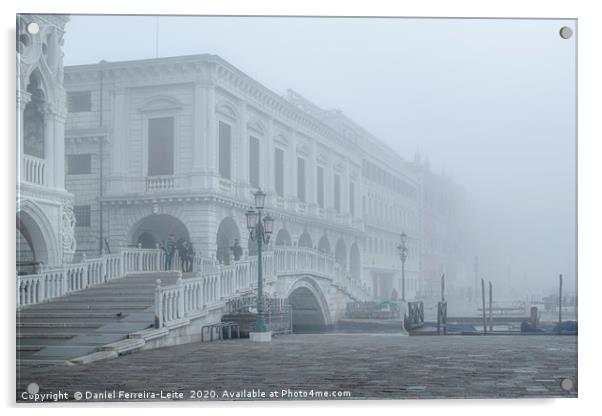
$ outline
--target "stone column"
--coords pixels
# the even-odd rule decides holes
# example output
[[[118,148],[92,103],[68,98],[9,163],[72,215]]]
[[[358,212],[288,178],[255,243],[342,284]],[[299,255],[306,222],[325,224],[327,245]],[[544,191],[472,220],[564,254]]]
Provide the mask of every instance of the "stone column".
[[[312,141],[311,146],[310,154],[306,162],[306,200],[308,204],[317,205],[317,154],[315,141]]]
[[[218,184],[218,148],[217,125],[215,103],[215,85],[208,85],[204,87],[205,97],[205,119],[206,125],[205,129],[206,133],[205,146],[205,169],[206,175],[204,184],[206,188],[213,189],[217,188]]]
[[[55,127],[54,110],[52,104],[46,104],[44,111],[44,158],[46,166],[45,177],[45,185],[52,187],[58,186],[55,184],[56,178],[54,169],[56,160],[55,153]]]
[[[192,159],[192,169],[195,174],[199,173],[203,170],[205,146],[205,138],[207,133],[206,124],[205,97],[205,92],[206,88],[200,83],[194,83],[194,98],[193,113],[192,117],[193,121],[193,131],[192,146],[193,150]]]
[[[247,189],[250,181],[249,174],[249,143],[248,124],[247,105],[245,101],[240,104],[240,118],[239,122],[240,130],[238,152],[234,153],[238,156],[238,163],[234,163],[238,170],[235,177],[242,186],[243,190]]]
[[[65,110],[61,109],[54,113],[54,130],[53,134],[54,154],[54,165],[53,169],[54,177],[54,186],[58,188],[65,189],[65,183],[65,123],[66,117]]]
[[[348,160],[345,158],[344,165],[344,170],[341,174],[341,190],[340,194],[341,202],[341,213],[346,214],[350,213],[349,194],[350,173],[349,170],[350,169]]]
[[[111,181],[110,189],[114,192],[121,192],[124,188],[123,178],[126,173],[124,168],[126,155],[125,153],[127,146],[127,137],[125,129],[125,116],[126,108],[125,102],[126,98],[124,88],[119,88],[114,91],[113,98],[113,112],[112,116],[113,128],[111,140],[111,168],[110,173]]]
[[[25,106],[30,102],[31,98],[31,94],[23,90],[23,88],[19,88],[17,91],[17,113],[18,119],[16,128],[17,132],[17,144],[18,166],[22,167],[23,163],[22,160],[24,153],[23,118]],[[22,170],[17,174],[23,175]]]
[[[334,181],[333,156],[330,150],[327,157],[327,161],[324,167],[324,206],[326,211],[334,210]]]
[[[271,191],[273,194],[275,189],[274,170],[274,156],[273,133],[273,121],[270,117],[267,122],[267,129],[264,143],[262,143],[264,156],[261,161],[262,174],[260,179],[262,187],[266,193]]]
[[[297,141],[296,132],[292,130],[291,137],[288,152],[288,167],[285,163],[284,169],[286,173],[287,169],[290,173],[288,176],[288,184],[285,185],[285,195],[288,194],[291,200],[295,202],[298,198],[297,181],[297,174],[298,170],[297,163]]]

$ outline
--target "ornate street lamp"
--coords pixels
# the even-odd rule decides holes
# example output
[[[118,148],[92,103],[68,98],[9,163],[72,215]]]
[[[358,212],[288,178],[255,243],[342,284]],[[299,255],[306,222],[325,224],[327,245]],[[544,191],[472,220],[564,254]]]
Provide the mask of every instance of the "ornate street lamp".
[[[406,244],[407,242],[407,236],[404,231],[400,237],[400,245],[397,246],[398,251],[402,264],[402,301],[406,302],[405,301],[405,264],[408,254],[408,249]]]
[[[263,277],[262,274],[262,244],[268,244],[273,230],[274,219],[268,214],[262,220],[262,211],[265,205],[265,200],[266,194],[259,189],[254,195],[255,201],[255,210],[252,209],[246,212],[247,226],[252,240],[257,242],[258,279],[257,296],[257,314],[255,327],[255,331],[250,334],[251,341],[267,342],[271,341],[271,333],[266,326],[265,322],[264,311]]]

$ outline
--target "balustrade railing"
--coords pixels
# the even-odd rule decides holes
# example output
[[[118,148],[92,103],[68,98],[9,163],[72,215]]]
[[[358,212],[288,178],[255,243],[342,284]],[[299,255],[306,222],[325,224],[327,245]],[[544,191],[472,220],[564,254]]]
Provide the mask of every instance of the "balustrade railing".
[[[46,163],[44,159],[39,158],[29,155],[22,155],[22,179],[26,182],[41,185],[45,185],[46,181]]]
[[[250,293],[257,287],[257,256],[251,256],[229,265],[218,264],[214,259],[209,259],[198,256],[194,261],[195,276],[183,280],[181,273],[175,285],[163,286],[158,280],[155,295],[156,325],[161,327],[168,323],[203,312],[212,306],[221,305],[226,300]],[[94,259],[84,258],[81,262],[44,270],[37,274],[17,276],[17,307],[39,303],[121,277],[133,272],[149,272],[165,270],[165,253],[159,249],[126,248],[121,253],[105,255]],[[298,247],[279,247],[263,254],[263,276],[265,284],[273,283],[278,276],[290,274],[310,274],[330,280],[332,284],[354,299],[368,299],[368,291],[357,280],[353,280],[344,268],[336,262],[333,256],[310,248]],[[177,270],[178,261],[174,257],[171,270]]]
[[[16,281],[17,308],[28,305],[44,302],[57,297],[114,279],[122,277],[131,272],[156,271],[163,269],[162,254],[160,250],[152,249],[126,248],[121,253],[103,255],[99,258],[89,259],[83,258],[80,263],[67,264],[60,267],[48,268],[36,274],[30,275],[18,275]]]
[[[156,326],[161,327],[204,312],[212,306],[223,305],[225,301],[251,294],[257,285],[257,257],[251,256],[230,265],[217,264],[214,260],[199,259],[203,264],[202,269],[208,272],[201,272],[195,277],[183,279],[180,277],[175,285],[163,286],[158,280],[155,295]],[[263,254],[263,277],[266,284],[274,282],[278,276],[290,274],[310,274],[331,280],[333,284],[353,299],[365,299],[369,297],[367,288],[358,281],[351,279],[346,270],[336,262],[333,256],[310,248],[298,247],[278,247],[273,251]]]
[[[173,189],[175,186],[175,180],[173,175],[169,175],[167,176],[150,176],[146,178],[146,190],[147,192],[167,190],[168,189]]]

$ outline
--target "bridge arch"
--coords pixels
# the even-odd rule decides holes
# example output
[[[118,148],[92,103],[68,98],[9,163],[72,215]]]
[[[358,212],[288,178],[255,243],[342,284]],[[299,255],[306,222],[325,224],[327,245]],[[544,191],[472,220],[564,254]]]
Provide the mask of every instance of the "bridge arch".
[[[136,223],[131,229],[129,241],[131,245],[138,246],[139,244],[143,248],[156,248],[156,245],[167,239],[172,235],[178,240],[182,238],[191,241],[188,230],[184,223],[177,217],[167,214],[153,214],[143,218]]]
[[[310,234],[306,231],[304,231],[299,238],[298,245],[300,247],[313,248],[313,245],[312,240]]]
[[[361,280],[361,264],[360,251],[356,242],[351,245],[349,256],[349,267],[350,275],[352,280]]]
[[[324,253],[329,254],[331,253],[330,244],[328,237],[324,234],[320,239],[318,243],[318,250]]]
[[[332,325],[332,319],[327,302],[318,283],[311,277],[305,276],[295,281],[289,288],[287,297],[292,310],[292,320],[293,332],[301,332],[323,330]]]
[[[216,239],[217,248],[216,257],[219,262],[223,264],[231,264],[232,258],[232,253],[231,248],[237,239],[240,243],[240,234],[238,226],[232,216],[228,216],[221,221],[218,227]]]
[[[347,267],[347,252],[345,243],[342,237],[338,239],[338,240],[335,247],[335,259],[337,263],[338,263],[345,268]]]

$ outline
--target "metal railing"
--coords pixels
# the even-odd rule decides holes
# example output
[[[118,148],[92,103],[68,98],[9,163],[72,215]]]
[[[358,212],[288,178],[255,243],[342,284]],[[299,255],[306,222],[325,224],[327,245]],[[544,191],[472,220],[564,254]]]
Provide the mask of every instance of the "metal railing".
[[[420,328],[424,326],[424,305],[422,301],[417,301],[413,302],[408,302],[408,312],[407,317],[405,321],[405,329],[413,329]]]

